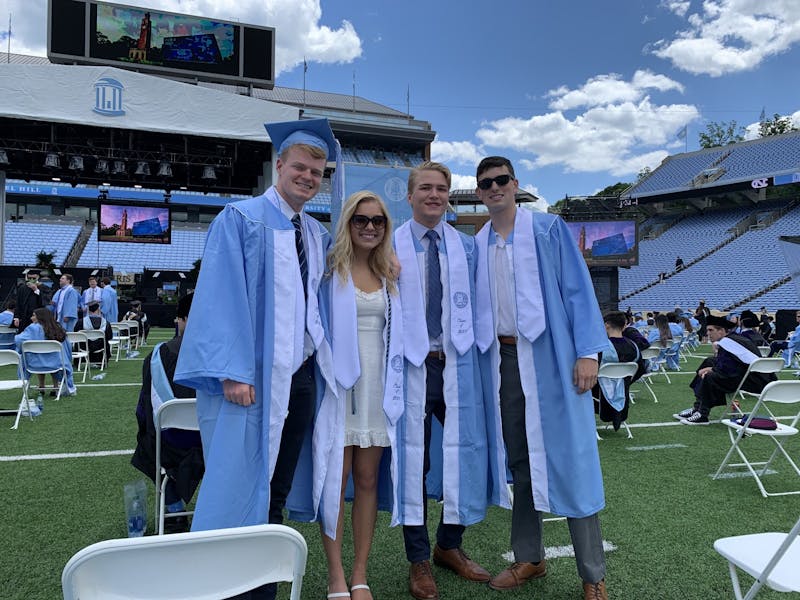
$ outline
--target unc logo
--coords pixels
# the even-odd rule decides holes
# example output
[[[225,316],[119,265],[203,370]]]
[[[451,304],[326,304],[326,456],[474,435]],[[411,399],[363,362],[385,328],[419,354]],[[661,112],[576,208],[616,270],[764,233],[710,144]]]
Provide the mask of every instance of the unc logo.
[[[123,116],[126,114],[123,108],[123,96],[124,86],[118,81],[109,77],[103,77],[95,82],[94,86],[95,92],[95,105],[92,111],[102,115],[114,117],[119,116]]]
[[[766,178],[762,178],[760,179],[756,179],[751,182],[751,187],[755,189],[759,189],[768,187],[768,179]]]
[[[399,354],[394,356],[391,360],[391,366],[394,371],[398,372],[402,371],[403,365],[403,359]]]
[[[399,177],[389,177],[384,186],[385,197],[389,200],[395,202],[401,201],[405,196],[406,185]]]
[[[466,293],[462,292],[456,292],[453,296],[453,302],[457,308],[463,308],[467,306],[468,302],[468,297]]]

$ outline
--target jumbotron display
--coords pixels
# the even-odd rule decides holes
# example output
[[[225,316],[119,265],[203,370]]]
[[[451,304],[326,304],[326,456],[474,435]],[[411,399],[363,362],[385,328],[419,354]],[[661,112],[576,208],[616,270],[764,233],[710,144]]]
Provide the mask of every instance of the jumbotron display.
[[[274,29],[233,23],[207,18],[88,0],[49,0],[48,31],[48,56],[52,62],[100,64],[220,82],[272,88],[274,84]]]
[[[165,206],[149,206],[140,204],[100,203],[100,223],[98,229],[98,240],[102,242],[123,242],[171,244],[171,219],[170,208]]]
[[[627,221],[568,221],[567,225],[586,261],[588,266],[619,266],[626,267],[638,265],[637,223],[633,220]]]

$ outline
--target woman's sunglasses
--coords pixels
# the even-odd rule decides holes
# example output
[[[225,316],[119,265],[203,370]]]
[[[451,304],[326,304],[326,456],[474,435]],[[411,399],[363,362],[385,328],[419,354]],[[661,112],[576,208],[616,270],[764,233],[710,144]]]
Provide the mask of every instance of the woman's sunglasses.
[[[364,215],[353,215],[350,220],[350,223],[358,229],[365,229],[368,224],[372,223],[374,229],[384,229],[386,226],[387,220],[385,216],[381,215],[377,215],[372,217],[368,217]]]

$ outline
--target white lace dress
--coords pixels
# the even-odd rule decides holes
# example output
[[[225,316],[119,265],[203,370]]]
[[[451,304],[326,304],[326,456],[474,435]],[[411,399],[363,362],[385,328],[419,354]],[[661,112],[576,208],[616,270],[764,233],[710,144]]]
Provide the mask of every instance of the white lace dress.
[[[383,399],[383,377],[385,354],[384,334],[385,322],[385,304],[384,289],[367,293],[356,288],[356,298],[358,333],[358,347],[361,370],[361,376],[349,393],[346,402],[345,446],[352,445],[363,448],[375,446],[388,447],[390,443],[386,429],[385,418],[382,405]]]

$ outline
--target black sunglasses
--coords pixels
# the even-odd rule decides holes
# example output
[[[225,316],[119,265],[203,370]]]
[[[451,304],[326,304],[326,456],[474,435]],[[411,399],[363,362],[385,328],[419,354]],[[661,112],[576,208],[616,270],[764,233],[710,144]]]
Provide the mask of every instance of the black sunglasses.
[[[477,187],[483,190],[487,190],[491,188],[493,182],[496,182],[499,187],[507,185],[513,178],[513,176],[509,174],[504,174],[491,178],[487,177],[477,182]]]
[[[381,215],[370,217],[363,215],[356,214],[351,217],[350,222],[353,225],[358,229],[365,229],[368,224],[372,223],[374,230],[383,229],[386,227],[387,219],[385,216]]]

